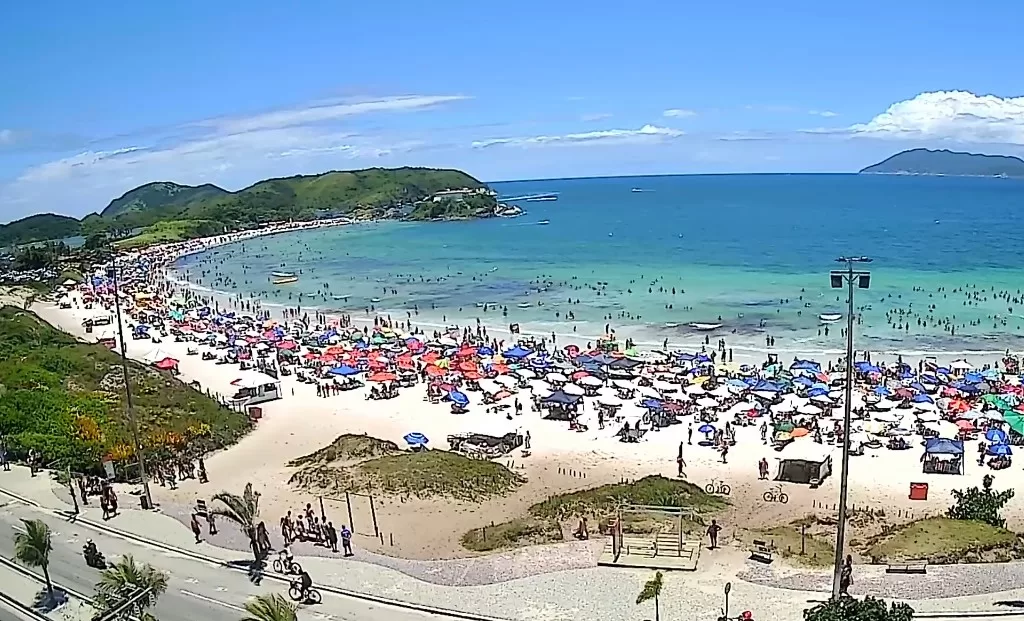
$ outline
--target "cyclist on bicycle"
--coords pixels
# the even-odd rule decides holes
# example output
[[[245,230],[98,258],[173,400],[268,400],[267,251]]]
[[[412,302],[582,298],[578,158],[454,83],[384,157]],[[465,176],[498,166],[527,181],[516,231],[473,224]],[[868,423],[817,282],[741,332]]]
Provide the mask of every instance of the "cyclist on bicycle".
[[[303,602],[308,599],[309,592],[312,586],[312,581],[307,571],[303,569],[300,574],[300,578],[301,598]]]

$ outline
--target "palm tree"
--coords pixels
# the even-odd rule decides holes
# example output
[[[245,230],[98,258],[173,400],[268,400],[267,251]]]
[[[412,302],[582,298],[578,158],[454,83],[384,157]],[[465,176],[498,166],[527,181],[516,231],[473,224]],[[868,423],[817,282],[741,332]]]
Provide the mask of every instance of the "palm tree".
[[[168,575],[145,563],[136,563],[132,556],[126,555],[101,573],[101,578],[96,587],[94,602],[100,616],[104,616],[124,605],[124,603],[141,592],[146,592],[116,617],[126,619],[130,616],[149,621],[156,619],[144,610],[154,606],[159,597],[166,591],[168,584]]]
[[[275,594],[255,597],[243,604],[248,615],[240,621],[297,621],[296,606],[281,595],[276,593]]]
[[[655,621],[660,621],[659,600],[663,585],[663,576],[662,572],[658,571],[653,578],[645,583],[642,590],[636,600],[636,604],[639,605],[653,599],[655,606]]]
[[[48,596],[50,601],[54,601],[54,592],[52,583],[48,573],[49,555],[52,550],[52,536],[48,525],[40,520],[32,520],[22,519],[26,532],[16,534],[14,538],[16,558],[28,566],[41,568],[44,577]]]
[[[220,502],[224,507],[212,508],[212,513],[235,523],[249,539],[256,560],[259,561],[261,556],[257,536],[257,525],[259,513],[259,492],[254,492],[251,483],[247,483],[244,491],[241,496],[222,491],[212,496],[212,500]]]

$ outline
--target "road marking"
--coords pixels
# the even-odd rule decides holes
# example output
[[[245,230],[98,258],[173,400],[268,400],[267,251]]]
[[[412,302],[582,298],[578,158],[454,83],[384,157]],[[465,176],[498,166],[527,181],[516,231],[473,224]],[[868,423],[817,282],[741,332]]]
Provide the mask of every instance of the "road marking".
[[[212,598],[183,589],[179,589],[180,593],[201,600],[211,603],[217,604],[224,607],[238,611],[245,612],[245,608],[232,604],[228,603]]]

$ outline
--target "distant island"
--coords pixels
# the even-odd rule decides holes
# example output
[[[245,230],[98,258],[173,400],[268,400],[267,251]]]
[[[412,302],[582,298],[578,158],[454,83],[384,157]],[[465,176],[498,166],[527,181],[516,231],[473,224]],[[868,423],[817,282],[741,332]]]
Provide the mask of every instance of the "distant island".
[[[87,215],[82,220],[55,214],[38,214],[0,226],[0,247],[77,236],[106,236],[117,240],[120,246],[134,246],[206,236],[272,222],[309,220],[339,217],[358,219],[451,220],[519,214],[518,208],[498,204],[495,192],[477,179],[459,170],[405,167],[393,169],[376,168],[269,179],[234,192],[210,184],[191,186],[168,182],[153,182],[138,187],[113,200],[100,212]]]
[[[1000,155],[991,155],[918,148],[898,153],[883,161],[861,170],[860,174],[891,174],[914,175],[956,176],[1011,177],[1024,178],[1024,160],[1017,157]]]

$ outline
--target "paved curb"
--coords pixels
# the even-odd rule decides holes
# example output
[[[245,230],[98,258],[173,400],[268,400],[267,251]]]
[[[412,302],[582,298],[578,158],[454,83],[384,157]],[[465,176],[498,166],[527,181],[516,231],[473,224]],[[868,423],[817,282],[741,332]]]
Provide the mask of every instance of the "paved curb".
[[[29,569],[18,564],[11,560],[4,557],[0,556],[0,564],[5,566],[35,581],[45,585],[45,578]],[[75,590],[60,584],[55,581],[51,580],[51,584],[57,589],[64,592],[68,596],[74,597],[88,604],[92,604],[92,598]]]
[[[240,571],[248,573],[247,569],[233,565],[223,560],[154,540],[126,531],[121,530],[68,512],[45,507],[36,502],[0,487],[0,492],[22,503],[47,512],[55,514],[98,531],[186,556],[198,560],[236,571]],[[509,621],[508,619],[402,601],[327,585],[317,584],[319,590],[350,598],[393,607],[468,621]],[[266,571],[263,576],[285,584],[291,584],[292,580],[286,576]]]
[[[52,621],[50,618],[40,613],[34,609],[20,602],[0,590],[0,601],[13,610],[16,610],[18,614],[24,615],[29,618],[39,621]]]

